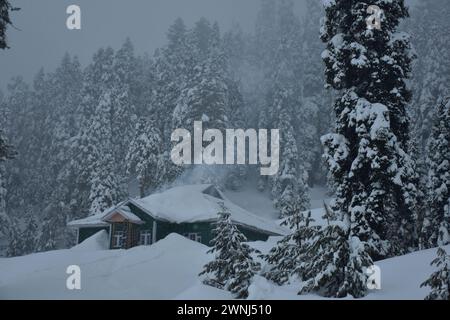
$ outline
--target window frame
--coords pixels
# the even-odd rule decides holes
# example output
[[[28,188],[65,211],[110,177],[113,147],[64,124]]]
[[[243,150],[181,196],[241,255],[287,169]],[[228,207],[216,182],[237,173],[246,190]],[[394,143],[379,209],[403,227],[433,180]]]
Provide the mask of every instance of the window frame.
[[[125,232],[122,230],[115,230],[113,236],[113,248],[123,248],[125,237]]]
[[[152,244],[152,234],[151,230],[147,229],[145,230],[141,230],[139,234],[139,245],[143,246],[147,246]],[[143,239],[144,236],[144,242],[142,241]]]

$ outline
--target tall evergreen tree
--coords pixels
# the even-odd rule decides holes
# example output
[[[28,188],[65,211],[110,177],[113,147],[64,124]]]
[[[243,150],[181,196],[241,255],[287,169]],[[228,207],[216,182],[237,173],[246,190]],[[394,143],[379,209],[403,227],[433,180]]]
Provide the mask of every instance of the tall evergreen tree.
[[[312,0],[306,0],[306,9],[301,28],[301,57],[297,60],[300,62],[302,71],[301,78],[301,89],[303,97],[302,102],[302,109],[298,112],[301,120],[300,127],[300,136],[307,137],[300,141],[305,151],[300,152],[308,157],[306,168],[308,172],[309,182],[310,186],[317,184],[324,185],[327,180],[327,171],[322,158],[322,150],[320,142],[320,137],[329,132],[332,127],[333,112],[331,95],[329,91],[325,89],[325,81],[322,75],[324,68],[321,54],[325,48],[324,44],[321,42],[319,32],[321,21],[324,13],[320,1]]]
[[[162,148],[162,140],[161,135],[155,122],[149,119],[142,118],[137,121],[135,132],[135,136],[130,144],[126,158],[128,172],[136,174],[139,184],[140,196],[144,197],[150,188],[156,188],[164,183],[165,170]]]
[[[425,158],[426,150],[432,127],[434,111],[439,102],[440,98],[450,95],[448,84],[450,80],[450,64],[447,54],[450,49],[450,31],[448,23],[448,17],[450,14],[450,9],[447,1],[443,0],[430,1],[420,0],[416,5],[412,7],[411,14],[412,18],[407,25],[407,29],[411,34],[414,45],[418,58],[414,65],[412,87],[414,91],[412,116],[414,127],[414,131],[417,142],[418,151],[421,158]]]
[[[17,8],[12,6],[9,0],[0,0],[0,49],[4,49],[9,48],[7,42],[6,32],[9,25],[12,25],[12,21],[10,15],[12,11],[20,10]]]
[[[156,121],[162,134],[166,168],[166,180],[170,182],[180,176],[183,170],[181,167],[174,165],[170,159],[170,152],[172,145],[170,139],[173,128],[173,113],[176,107],[182,91],[187,86],[187,80],[192,73],[193,67],[193,54],[188,43],[188,31],[184,22],[180,17],[170,27],[167,36],[169,45],[156,51],[155,58],[156,90],[152,103],[153,112],[157,117]]]
[[[422,236],[427,247],[432,247],[438,245],[446,245],[450,243],[450,99],[446,98],[440,102],[436,111],[435,119],[428,145],[428,165],[429,169],[428,184],[426,215],[423,222],[422,231]]]
[[[350,240],[356,237],[368,245],[373,258],[406,252],[416,245],[413,216],[416,204],[416,189],[413,183],[414,177],[414,164],[408,154],[409,120],[405,109],[411,95],[405,84],[411,70],[411,61],[414,57],[411,52],[408,34],[397,32],[397,27],[401,20],[409,15],[403,0],[385,1],[373,1],[371,5],[376,5],[383,10],[380,30],[368,28],[366,21],[368,4],[362,1],[327,1],[325,7],[326,15],[321,36],[327,47],[322,56],[325,63],[327,84],[338,92],[334,106],[336,117],[336,133],[325,136],[321,139],[325,147],[325,157],[330,168],[333,179],[337,186],[336,197],[333,208],[337,215],[350,222]]]
[[[6,139],[3,134],[3,130],[0,130],[0,235],[8,235],[9,227],[9,218],[6,214],[6,187],[5,178],[6,180],[5,171],[5,164],[4,162],[14,157],[15,153],[14,149],[8,143]]]

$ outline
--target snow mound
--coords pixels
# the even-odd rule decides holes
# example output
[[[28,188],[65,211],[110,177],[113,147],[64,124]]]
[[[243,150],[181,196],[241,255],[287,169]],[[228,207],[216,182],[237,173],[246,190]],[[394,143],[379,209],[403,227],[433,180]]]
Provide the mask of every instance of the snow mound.
[[[109,236],[106,230],[102,230],[98,232],[72,248],[72,250],[97,251],[100,250],[105,250],[109,249]]]
[[[198,275],[211,257],[206,254],[208,247],[176,234],[170,234],[164,239],[151,246],[141,246],[126,250],[89,251],[72,249],[46,252],[22,257],[0,259],[0,299],[130,299],[172,299],[198,284]],[[78,265],[81,270],[81,290],[67,290],[66,285],[67,275],[66,270],[69,265]]]
[[[232,295],[229,292],[215,288],[216,287],[207,286],[199,282],[175,297],[175,300],[229,300],[233,299]]]
[[[215,299],[232,299],[231,293],[204,285],[198,275],[206,263],[212,259],[212,255],[207,254],[208,247],[176,234],[170,234],[164,239],[151,246],[141,246],[126,250],[65,250],[53,251],[14,258],[0,258],[0,299]],[[376,262],[381,270],[381,290],[371,290],[365,299],[416,299],[421,300],[429,293],[429,288],[420,288],[420,284],[429,277],[434,270],[430,263],[436,256],[436,248]],[[249,290],[249,299],[257,300],[264,299],[290,299],[301,300],[324,299],[316,295],[297,295],[300,284],[294,280],[285,286],[278,286],[260,276],[255,276]],[[67,269],[71,265],[78,265],[81,270],[81,290],[70,290],[66,289]],[[272,236],[267,243],[260,241],[248,244],[258,248],[262,252],[268,252],[278,238]],[[89,239],[91,244],[101,237],[101,233]],[[450,253],[450,246],[446,246],[445,250]]]
[[[267,298],[268,297],[273,296],[274,289],[274,285],[265,278],[260,276],[255,276],[251,285],[250,285],[248,290],[249,294],[248,299],[251,300],[263,300]]]

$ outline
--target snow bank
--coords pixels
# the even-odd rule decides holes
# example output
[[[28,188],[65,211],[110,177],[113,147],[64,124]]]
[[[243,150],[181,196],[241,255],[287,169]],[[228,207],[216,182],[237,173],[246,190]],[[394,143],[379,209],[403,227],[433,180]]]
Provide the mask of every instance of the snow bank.
[[[177,234],[172,234],[152,246],[142,246],[127,250],[86,251],[69,249],[36,254],[22,257],[0,259],[0,299],[172,299],[183,292],[198,284],[198,274],[209,259],[206,252],[209,248],[197,242],[191,241]],[[81,270],[81,290],[67,290],[66,285],[67,275],[66,270],[69,265],[79,265]]]
[[[106,230],[101,230],[92,236],[88,238],[81,243],[73,247],[71,250],[79,250],[90,251],[105,250],[109,249],[109,236]]]
[[[0,259],[0,299],[232,299],[231,295],[227,292],[203,285],[198,276],[204,265],[213,257],[207,254],[208,247],[196,242],[191,241],[177,234],[172,234],[151,246],[142,246],[127,250],[91,250],[95,239],[101,239],[101,232],[88,241],[83,250],[63,250],[40,253],[22,257]],[[381,269],[381,290],[371,291],[365,299],[423,299],[428,293],[429,288],[420,288],[420,284],[435,270],[429,265],[436,255],[436,248],[378,262],[376,263]],[[250,299],[323,299],[314,295],[297,295],[299,284],[294,283],[280,287],[257,275],[249,289]],[[81,290],[67,290],[66,285],[66,270],[69,265],[79,265],[81,269]],[[264,253],[276,243],[277,237],[271,237],[268,242],[259,241],[248,243]],[[445,248],[450,253],[450,245]]]

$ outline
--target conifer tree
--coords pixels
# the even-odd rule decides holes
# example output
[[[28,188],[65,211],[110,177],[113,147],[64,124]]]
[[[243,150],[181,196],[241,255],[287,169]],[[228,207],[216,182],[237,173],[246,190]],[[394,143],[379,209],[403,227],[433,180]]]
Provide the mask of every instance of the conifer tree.
[[[314,257],[308,257],[307,250],[309,242],[315,238],[320,227],[311,225],[315,221],[311,217],[311,212],[306,213],[300,209],[298,205],[294,203],[289,205],[289,209],[291,213],[287,215],[288,217],[284,222],[290,229],[292,233],[286,236],[281,240],[277,244],[268,254],[262,257],[269,263],[269,268],[264,274],[266,278],[280,285],[287,283],[293,276],[297,276],[299,279],[303,279],[304,273],[303,267],[306,261],[310,259],[314,259]]]
[[[23,254],[24,244],[22,236],[22,232],[17,219],[9,216],[8,223],[8,232],[7,237],[8,241],[8,245],[6,249],[6,256],[10,257],[14,257],[19,256]]]
[[[218,215],[218,219],[215,230],[213,230],[214,238],[210,243],[214,246],[207,252],[215,255],[214,260],[206,264],[200,275],[208,275],[204,282],[205,284],[232,292],[235,297],[239,299],[248,297],[248,288],[253,277],[260,268],[260,264],[254,261],[251,255],[255,250],[250,247],[245,243],[247,239],[239,230],[232,220],[227,208],[222,204],[222,208]]]
[[[421,287],[427,286],[431,288],[431,291],[424,300],[450,300],[450,257],[442,247],[437,250],[437,258],[432,261],[431,265],[436,267],[438,270],[433,273],[430,278],[421,284]]]
[[[0,0],[0,49],[4,49],[9,48],[7,42],[6,31],[9,25],[12,25],[12,21],[10,15],[12,11],[20,10],[17,8],[12,6],[9,0]]]
[[[428,186],[426,215],[423,222],[422,231],[422,236],[427,244],[426,247],[432,247],[437,245],[442,246],[450,243],[450,98],[441,100],[436,110],[435,119],[428,145],[428,159],[427,163],[429,168],[428,179]]]
[[[328,225],[323,227],[313,241],[308,246],[307,252],[310,257],[302,267],[303,278],[305,279],[299,292],[299,294],[310,292],[315,292],[327,297],[343,298],[349,295],[359,299],[367,294],[367,276],[364,271],[373,264],[372,260],[369,255],[365,243],[361,242],[359,238],[350,236],[350,230],[347,224],[337,221],[333,221]]]
[[[32,214],[28,214],[25,220],[26,224],[25,223],[25,228],[21,236],[22,237],[23,245],[23,250],[22,254],[29,254],[35,252],[39,238],[39,231],[38,226],[34,217]]]
[[[342,217],[351,223],[349,240],[356,237],[368,245],[371,254],[374,258],[397,254],[410,250],[416,246],[413,217],[416,206],[416,188],[413,183],[415,165],[408,154],[409,122],[406,107],[411,95],[405,83],[411,71],[411,61],[414,57],[410,49],[409,35],[396,31],[400,21],[409,15],[403,0],[389,1],[373,1],[370,5],[377,5],[384,13],[381,18],[381,29],[369,28],[366,22],[368,4],[363,1],[350,1],[337,0],[325,2],[326,15],[321,35],[323,41],[328,45],[322,56],[326,66],[326,76],[327,84],[338,92],[334,106],[336,118],[336,133],[324,136],[322,140],[325,150],[325,157],[336,186],[336,199],[333,208],[337,215]],[[328,232],[341,234],[342,232],[334,228]]]
[[[15,156],[15,152],[11,145],[10,146],[3,134],[3,130],[0,130],[0,234],[7,235],[9,228],[9,218],[6,214],[6,183],[5,161],[11,159]]]
[[[163,184],[164,174],[165,174],[164,169],[162,146],[162,140],[161,135],[155,122],[149,119],[141,118],[137,122],[135,130],[135,136],[130,144],[126,158],[127,168],[128,172],[136,174],[139,182],[140,196],[143,197],[146,195],[146,191],[150,188],[155,188]]]

